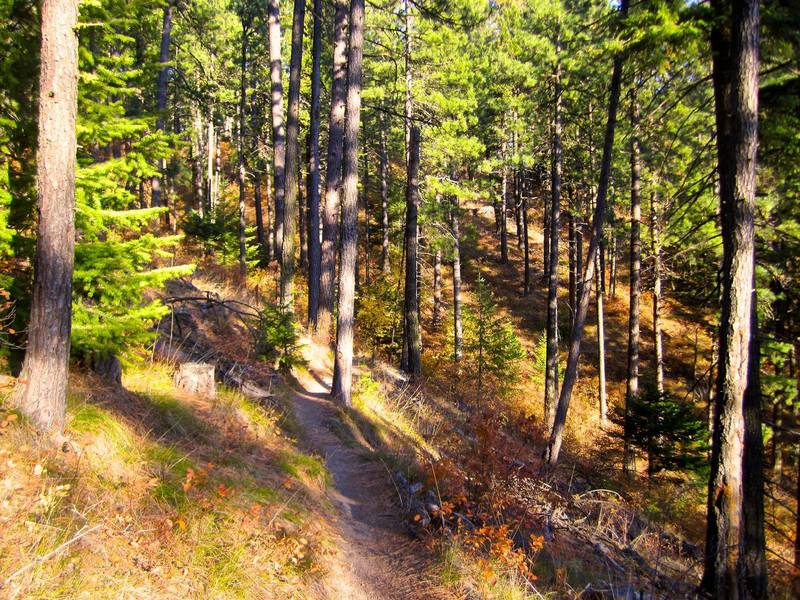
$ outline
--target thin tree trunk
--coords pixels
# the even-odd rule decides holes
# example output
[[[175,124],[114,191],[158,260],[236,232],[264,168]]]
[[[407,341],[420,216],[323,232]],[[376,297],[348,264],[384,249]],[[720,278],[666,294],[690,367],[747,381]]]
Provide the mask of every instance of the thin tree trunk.
[[[386,126],[384,113],[380,112],[381,125],[380,140],[380,170],[381,192],[382,228],[382,270],[384,274],[390,273],[391,268],[390,264],[389,211],[388,159],[388,155],[386,135]]]
[[[579,275],[576,266],[576,229],[574,199],[574,193],[570,187],[569,192],[568,234],[569,266],[569,297],[570,319],[570,327],[574,321],[577,294],[576,283]]]
[[[545,403],[544,409],[545,423],[548,429],[552,428],[555,417],[558,388],[558,317],[557,313],[558,303],[558,253],[562,166],[562,144],[561,140],[562,122],[561,67],[560,56],[560,34],[557,33],[556,48],[557,60],[555,70],[554,103],[551,176],[550,229],[544,236],[550,239],[549,247],[548,282],[548,304],[546,338]]]
[[[273,148],[273,158],[275,223],[274,228],[274,246],[275,256],[280,259],[282,254],[284,231],[284,204],[286,180],[286,132],[284,118],[282,72],[280,14],[278,0],[267,0],[271,91],[271,105]]]
[[[760,437],[760,424],[756,435],[753,421],[758,422],[760,407],[752,407],[757,381],[753,326],[754,238],[755,186],[758,118],[757,103],[758,84],[759,4],[757,0],[715,1],[711,2],[717,18],[711,32],[717,137],[720,209],[723,246],[722,277],[722,306],[720,323],[719,362],[711,449],[705,567],[701,588],[715,598],[766,598],[766,566],[763,557],[763,513],[760,522],[753,522],[753,503],[764,502],[760,489],[743,489],[744,480],[752,481],[751,465],[759,459],[748,455],[761,449],[752,436]]]
[[[317,329],[320,294],[321,256],[320,221],[320,153],[319,140],[320,118],[320,97],[322,28],[322,0],[313,0],[313,13],[312,69],[310,119],[310,152],[308,170],[307,194],[309,210],[309,240],[308,244],[309,262],[308,303],[308,317],[309,327],[312,332]]]
[[[661,212],[657,186],[653,191],[651,197],[651,235],[653,243],[654,277],[653,298],[653,326],[656,380],[657,393],[662,396],[665,390],[664,381],[663,338],[662,332],[663,330],[661,313],[662,299],[662,282],[661,247],[660,226]],[[712,369],[715,361],[712,352]],[[709,381],[709,388],[712,387]]]
[[[258,87],[256,62],[254,59],[251,63],[251,86],[253,90],[250,99],[251,123],[251,150],[253,161],[252,167],[254,182],[254,203],[256,222],[256,237],[259,249],[259,259],[262,260],[267,253],[264,226],[262,199],[262,173],[263,165],[260,151],[262,130],[261,113],[261,106],[258,95],[255,91]]]
[[[517,236],[518,248],[523,249],[523,241],[522,224],[523,220],[522,215],[522,211],[521,196],[519,192],[518,181],[518,171],[515,169],[513,172],[514,205],[515,209],[515,221]]]
[[[636,471],[635,455],[631,442],[631,415],[632,407],[638,396],[639,380],[640,297],[641,277],[641,239],[640,234],[641,212],[641,189],[640,178],[641,172],[639,130],[639,109],[636,92],[637,83],[635,78],[630,96],[631,106],[631,124],[632,130],[630,150],[631,188],[631,208],[629,310],[627,381],[625,405],[623,470],[629,473]]]
[[[247,273],[246,252],[245,192],[246,176],[245,138],[246,132],[247,68],[248,24],[243,22],[243,28],[241,46],[240,66],[241,70],[240,75],[239,124],[237,151],[238,155],[239,213],[239,261],[240,275],[244,279]]]
[[[273,198],[274,196],[272,188],[273,179],[269,162],[265,160],[266,172],[266,179],[267,183],[265,187],[266,195],[266,213],[265,218],[267,230],[266,234],[267,238],[267,260],[269,264],[276,256],[276,232],[275,228],[276,220],[274,219]]]
[[[523,290],[523,295],[528,296],[531,292],[531,280],[530,257],[530,249],[528,225],[528,212],[527,197],[523,196],[521,200],[523,235],[524,263]]]
[[[505,265],[508,261],[508,254],[507,213],[508,209],[507,202],[507,170],[504,163],[502,169],[501,209],[501,263]],[[502,159],[504,162],[504,151],[502,154]]]
[[[607,389],[606,380],[605,355],[604,307],[604,287],[602,279],[602,271],[600,263],[599,252],[596,257],[597,263],[595,275],[598,280],[596,288],[596,308],[597,330],[598,358],[598,385],[599,415],[602,428],[607,425],[608,417]]]
[[[433,300],[434,302],[432,320],[432,326],[437,329],[441,323],[442,303],[442,254],[441,249],[437,247],[434,252],[433,281]]]
[[[41,0],[41,40],[39,94],[37,173],[38,208],[37,241],[34,263],[34,277],[26,354],[13,400],[40,430],[61,434],[65,423],[66,393],[70,344],[72,285],[75,234],[74,217],[75,195],[77,88],[78,72],[78,44],[76,33],[78,10],[78,0]]]
[[[369,200],[369,156],[367,147],[368,143],[368,137],[366,127],[364,127],[365,148],[364,153],[364,168],[363,191],[364,219],[364,277],[365,285],[369,286],[371,282],[370,263],[370,239],[371,234],[370,225],[371,214]]]
[[[402,4],[404,23],[404,63],[405,91],[404,114],[405,140],[405,149],[406,167],[410,159],[410,144],[411,126],[413,113],[412,94],[411,33],[413,25],[413,16],[411,13],[410,0],[402,0]]]
[[[295,236],[297,232],[299,179],[299,115],[300,89],[305,11],[305,0],[294,0],[291,52],[285,159],[285,182],[283,216],[283,242],[281,250],[280,300],[283,307],[293,308],[293,284],[295,265]]]
[[[207,183],[206,187],[207,199],[206,199],[211,219],[214,219],[213,209],[214,169],[216,150],[216,143],[213,116],[213,109],[209,108],[209,113],[207,139],[208,139],[207,146],[208,157],[206,179],[207,177]]]
[[[169,76],[169,68],[166,64],[169,60],[169,53],[171,37],[173,2],[169,0],[163,8],[162,33],[159,54],[160,67],[157,81],[156,98],[156,108],[157,114],[156,127],[157,131],[164,131],[166,126],[165,113],[167,102],[167,88]],[[161,207],[161,178],[166,165],[163,159],[159,159],[159,168],[160,174],[152,177],[151,182],[151,207]]]
[[[411,126],[410,148],[407,177],[406,204],[406,222],[405,229],[406,251],[404,304],[404,318],[406,343],[408,350],[407,362],[403,366],[405,371],[414,376],[420,376],[422,371],[421,352],[421,340],[418,307],[418,285],[417,274],[419,187],[418,173],[419,169],[420,135],[418,126]]]
[[[339,202],[342,177],[342,160],[345,112],[347,89],[347,36],[348,10],[346,0],[336,0],[335,5],[333,48],[333,71],[331,87],[331,105],[329,117],[325,203],[323,215],[323,232],[320,285],[320,299],[317,324],[317,333],[320,338],[326,341],[330,339],[334,305],[334,288],[339,218]]]
[[[461,290],[461,260],[460,241],[459,204],[457,196],[453,196],[452,200],[451,219],[453,242],[453,301],[454,323],[454,361],[459,363],[462,357],[463,334]]]
[[[339,299],[337,319],[337,339],[333,396],[344,406],[352,406],[352,376],[353,356],[355,269],[357,250],[358,169],[358,138],[361,103],[361,92],[364,22],[364,0],[351,0],[349,47],[347,85],[346,120],[344,146],[341,257],[339,284]]]
[[[599,184],[585,271],[581,288],[580,300],[571,337],[569,353],[555,418],[554,424],[544,456],[547,467],[552,468],[557,462],[562,442],[567,412],[577,374],[583,330],[587,314],[598,251],[598,244],[602,234],[603,222],[605,217],[606,199],[610,177],[614,137],[621,82],[622,55],[615,56],[609,98],[608,114]],[[629,0],[622,0],[620,10],[622,17],[627,17]]]

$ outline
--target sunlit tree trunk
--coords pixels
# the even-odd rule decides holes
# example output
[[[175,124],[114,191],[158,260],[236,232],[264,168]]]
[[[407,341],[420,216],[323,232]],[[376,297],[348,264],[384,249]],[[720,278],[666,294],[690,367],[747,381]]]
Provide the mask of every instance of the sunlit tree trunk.
[[[355,271],[357,248],[358,172],[358,138],[361,103],[361,92],[364,22],[364,0],[351,0],[346,113],[344,148],[342,213],[341,263],[339,281],[335,370],[333,396],[344,406],[352,406],[352,383],[355,285]]]
[[[598,259],[598,246],[602,232],[606,209],[606,199],[610,178],[614,137],[621,82],[622,55],[615,55],[609,98],[608,113],[597,199],[592,224],[592,229],[579,303],[571,338],[569,352],[554,423],[544,457],[546,466],[552,468],[557,462],[562,442],[567,413],[573,388],[576,380],[584,326],[587,315],[593,279],[595,275],[595,264]],[[627,16],[629,0],[622,0],[620,10],[623,18]]]
[[[551,187],[549,231],[545,232],[545,237],[550,239],[547,271],[548,281],[548,303],[546,341],[545,403],[544,409],[545,423],[549,429],[553,427],[558,391],[558,294],[558,269],[562,160],[563,162],[561,135],[562,131],[562,104],[560,46],[560,37],[557,33],[556,48],[557,59],[554,80],[554,110],[552,126],[553,137],[552,143]]]
[[[285,159],[285,182],[283,216],[283,243],[281,249],[280,301],[283,306],[291,309],[293,304],[293,284],[295,265],[295,238],[298,223],[299,151],[299,123],[300,81],[302,61],[305,8],[305,0],[294,0],[293,23],[291,49],[289,90]]]
[[[755,239],[754,231],[756,158],[758,139],[759,4],[757,0],[713,0],[712,5],[716,18],[711,33],[717,140],[721,228],[723,241],[722,282],[722,305],[719,334],[719,362],[711,448],[705,568],[701,588],[714,598],[766,598],[766,564],[764,559],[763,507],[752,506],[763,502],[763,493],[751,468],[762,459],[749,453],[760,452],[760,405],[752,406],[758,394],[757,361],[754,324],[754,301]],[[745,483],[754,485],[754,489],[744,489]]]
[[[453,302],[454,324],[454,361],[459,362],[462,357],[463,331],[462,313],[461,284],[461,260],[460,237],[460,225],[459,204],[457,196],[453,196],[452,200],[451,219],[453,242]]]
[[[170,70],[168,66],[171,37],[173,2],[170,0],[163,6],[162,33],[159,54],[160,69],[158,75],[156,93],[156,108],[157,114],[156,129],[164,132],[166,124],[165,112],[167,103],[167,88]],[[165,168],[164,160],[160,158],[159,167],[160,174],[152,177],[151,182],[151,206],[156,207],[161,206],[161,176]]]
[[[255,91],[258,87],[256,62],[254,59],[251,63],[251,86],[253,90],[250,97],[251,125],[251,152],[253,159],[252,169],[254,181],[254,203],[256,223],[256,237],[259,249],[260,260],[264,258],[267,253],[266,247],[267,243],[265,234],[262,195],[262,173],[263,165],[261,153],[262,128],[261,113],[261,105],[259,94]]]
[[[406,372],[414,376],[418,376],[422,373],[421,350],[421,339],[418,306],[418,283],[417,279],[418,257],[418,221],[419,197],[419,183],[418,174],[419,168],[420,136],[419,127],[413,125],[411,129],[409,160],[407,174],[405,240],[406,246],[405,283],[404,300],[404,329],[408,351],[407,362],[402,366]]]
[[[382,234],[382,270],[384,274],[389,274],[390,268],[389,208],[388,155],[386,135],[386,125],[384,113],[380,112],[381,125],[380,140],[380,167]]]
[[[309,269],[308,292],[308,319],[310,331],[316,331],[320,296],[321,254],[320,221],[320,149],[319,145],[320,111],[321,52],[322,42],[322,0],[313,0],[313,23],[311,95],[309,136],[310,142],[307,193],[309,212],[309,232],[308,249]]]
[[[640,176],[641,172],[639,130],[639,109],[636,94],[636,82],[635,80],[630,94],[631,108],[631,123],[632,131],[630,149],[631,189],[630,195],[631,201],[630,263],[628,349],[627,358],[627,380],[625,406],[623,471],[628,472],[636,472],[635,455],[631,442],[631,410],[639,392],[639,347],[640,323],[641,252],[640,226],[641,218],[641,191]]]
[[[286,133],[284,119],[282,71],[281,42],[280,12],[278,0],[267,0],[270,68],[272,132],[273,142],[274,210],[275,225],[274,236],[274,248],[276,257],[280,259],[283,245],[284,229],[284,206],[286,175]]]
[[[323,216],[323,231],[320,286],[320,299],[317,324],[317,333],[321,340],[330,340],[334,303],[334,289],[339,218],[339,205],[342,176],[342,160],[347,89],[347,44],[348,12],[346,0],[335,0],[335,8],[333,38],[333,70],[331,88],[331,105],[329,115],[325,201]]]
[[[249,30],[249,24],[242,20],[242,31],[240,67],[239,127],[237,145],[238,160],[239,210],[239,268],[241,277],[245,278],[247,273],[246,254],[246,232],[245,209],[246,164],[245,149],[246,121],[247,81],[247,57]]]
[[[78,72],[78,44],[76,33],[78,10],[78,0],[42,0],[40,11],[41,21],[37,172],[38,209],[37,240],[34,262],[34,277],[26,354],[14,395],[14,402],[40,430],[59,434],[65,425],[66,394],[70,345],[72,287],[75,233],[74,217],[75,195],[77,90]]]
[[[651,235],[653,247],[654,279],[652,300],[653,304],[653,332],[654,354],[657,390],[660,395],[664,393],[664,361],[663,356],[662,293],[661,239],[660,230],[661,209],[658,195],[657,185],[651,195]],[[712,372],[715,360],[712,353]],[[714,387],[709,384],[709,388]]]

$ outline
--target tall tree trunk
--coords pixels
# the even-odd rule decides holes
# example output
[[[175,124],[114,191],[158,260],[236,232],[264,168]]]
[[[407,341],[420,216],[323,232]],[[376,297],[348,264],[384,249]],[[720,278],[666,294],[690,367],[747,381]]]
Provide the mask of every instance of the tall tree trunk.
[[[604,287],[602,279],[602,267],[600,263],[600,256],[598,251],[596,258],[597,262],[595,276],[597,280],[596,293],[596,309],[597,331],[598,359],[598,386],[599,416],[602,428],[607,425],[608,413],[605,359],[605,341],[604,318]]]
[[[413,16],[411,13],[411,0],[402,0],[402,4],[404,23],[404,76],[405,80],[404,117],[405,139],[405,149],[406,167],[410,159],[410,138],[413,112],[412,95],[412,73],[411,54],[412,50],[411,39],[411,34],[413,26]]]
[[[331,87],[331,105],[329,117],[325,203],[323,215],[323,232],[320,285],[320,299],[317,324],[317,333],[320,339],[330,340],[334,303],[334,292],[339,216],[339,204],[342,175],[342,162],[345,110],[347,91],[347,44],[348,10],[346,0],[335,0],[335,9],[333,39],[333,71]]]
[[[576,283],[579,276],[576,267],[576,225],[574,201],[574,190],[570,187],[568,188],[569,202],[568,224],[569,278],[569,297],[570,319],[570,327],[574,321],[577,293]]]
[[[251,62],[251,86],[253,90],[250,99],[251,123],[251,152],[253,159],[252,169],[254,180],[254,203],[256,223],[256,237],[259,249],[259,259],[263,260],[267,253],[266,248],[266,239],[264,227],[262,196],[262,173],[263,165],[261,153],[262,126],[261,115],[261,106],[259,96],[255,91],[258,87],[256,62],[255,60]]]
[[[522,196],[521,201],[523,236],[524,262],[523,287],[523,295],[528,296],[531,292],[531,279],[530,256],[530,249],[528,225],[528,211],[527,196]]]
[[[640,177],[641,173],[639,127],[639,109],[636,91],[636,83],[635,77],[630,96],[631,106],[631,123],[632,131],[630,149],[631,189],[631,206],[630,261],[628,349],[627,364],[627,381],[625,405],[623,470],[627,472],[636,472],[635,455],[631,442],[631,413],[632,407],[638,396],[639,380],[640,297],[641,277],[641,241],[640,234],[641,212],[641,190]]]
[[[40,430],[61,434],[65,423],[66,393],[70,344],[72,285],[75,234],[74,217],[75,193],[77,89],[78,71],[78,43],[76,35],[78,0],[41,0],[41,40],[39,94],[37,173],[38,208],[37,241],[34,263],[34,277],[26,354],[14,396],[15,403]]]
[[[434,251],[433,282],[433,300],[434,302],[432,318],[432,326],[437,329],[441,323],[442,303],[442,254],[441,249],[437,247]]]
[[[352,376],[353,354],[355,271],[357,248],[358,170],[358,137],[361,103],[361,92],[364,22],[364,0],[351,0],[346,113],[344,146],[342,220],[341,261],[339,281],[339,299],[337,319],[337,337],[333,396],[344,406],[352,406]]]
[[[503,142],[504,145],[501,151],[502,171],[502,180],[501,199],[500,203],[501,207],[500,211],[501,215],[500,229],[501,241],[501,263],[505,265],[508,261],[508,251],[507,214],[508,210],[507,199],[507,170],[505,166],[505,142]]]
[[[274,248],[276,256],[279,260],[282,255],[284,232],[284,204],[286,180],[286,132],[284,118],[282,72],[281,41],[280,12],[278,0],[267,0],[271,91],[271,105],[273,148],[274,200],[275,211]]]
[[[370,227],[371,213],[369,201],[369,168],[368,137],[366,127],[364,127],[364,147],[364,168],[363,191],[364,219],[364,277],[365,285],[369,286],[371,282],[370,263],[370,239],[371,234]]]
[[[213,109],[209,108],[207,140],[207,150],[208,154],[206,178],[207,178],[206,191],[207,196],[206,201],[211,218],[214,218],[213,208],[214,180],[214,168],[216,152],[216,144],[214,123],[213,116]]]
[[[157,116],[156,127],[158,131],[164,131],[166,126],[165,113],[167,102],[167,88],[170,68],[165,64],[169,61],[169,54],[171,38],[173,3],[169,0],[163,8],[162,33],[159,54],[160,69],[158,74],[156,94],[156,106]],[[160,174],[152,177],[151,182],[151,206],[156,207],[161,206],[161,178],[165,168],[164,159],[159,159],[159,168]]]
[[[513,179],[512,177],[514,194],[515,221],[517,236],[518,248],[523,249],[523,235],[522,231],[523,225],[521,196],[519,192],[518,181],[518,172],[515,168],[513,172]]]
[[[382,270],[384,274],[389,274],[391,269],[390,262],[389,213],[389,209],[388,205],[389,201],[388,166],[388,152],[387,148],[385,114],[381,111],[380,116],[381,121],[380,144],[380,172],[381,194],[382,236]]]
[[[322,0],[313,0],[313,13],[312,69],[310,119],[310,152],[308,170],[307,196],[309,209],[309,240],[308,244],[309,262],[308,303],[308,319],[310,331],[315,331],[317,327],[320,296],[321,254],[320,223],[320,153],[319,140],[320,118],[320,98],[322,27]]]
[[[295,236],[297,232],[298,212],[299,127],[300,78],[301,74],[305,12],[305,0],[294,0],[288,107],[285,158],[285,181],[283,219],[283,243],[281,250],[280,300],[282,305],[291,309],[293,304],[293,282],[295,266]]]
[[[544,456],[547,467],[553,468],[557,462],[562,442],[567,412],[573,387],[577,378],[577,371],[580,355],[580,349],[588,308],[598,251],[598,244],[602,234],[603,222],[605,217],[606,199],[610,177],[614,137],[621,82],[621,73],[623,60],[621,55],[615,55],[609,96],[608,115],[600,176],[587,259],[580,296],[580,300],[571,337],[568,358],[561,389],[554,424]],[[627,17],[629,0],[622,0],[620,10],[622,17]]]
[[[414,376],[420,376],[422,371],[421,352],[421,340],[418,307],[418,284],[417,275],[419,187],[418,173],[419,169],[420,137],[419,127],[414,125],[411,129],[410,148],[407,176],[405,237],[406,251],[404,304],[404,328],[408,353],[407,362],[402,366],[406,372]]]
[[[453,241],[453,302],[454,324],[454,362],[460,362],[462,355],[463,329],[462,317],[461,284],[461,262],[459,210],[460,210],[457,196],[453,196],[452,201],[451,218],[451,222]]]
[[[562,144],[561,140],[562,122],[561,67],[560,56],[560,34],[557,34],[556,47],[557,60],[555,70],[553,127],[551,177],[550,230],[544,235],[551,240],[549,245],[548,284],[548,303],[546,341],[545,404],[544,408],[545,422],[548,429],[552,428],[555,417],[555,412],[558,393],[558,297],[558,274],[560,210],[562,165]]]
[[[701,588],[716,598],[761,598],[766,596],[766,571],[763,556],[763,515],[760,523],[752,523],[752,503],[764,502],[759,489],[743,490],[743,481],[754,458],[746,455],[761,449],[752,440],[752,418],[758,420],[760,407],[748,407],[756,383],[752,335],[753,314],[755,181],[758,119],[757,104],[758,83],[759,5],[757,0],[715,1],[711,2],[717,18],[711,32],[716,121],[720,204],[723,246],[722,279],[722,306],[720,323],[719,360],[711,450],[705,568]],[[761,553],[761,559],[751,560]]]
[[[664,378],[663,337],[662,333],[663,329],[661,313],[662,299],[662,278],[660,226],[661,214],[659,198],[657,184],[651,195],[651,235],[653,246],[654,276],[653,299],[653,336],[657,394],[661,395],[665,392]],[[712,364],[715,362],[712,355]],[[709,381],[709,388],[712,387]]]
[[[756,599],[763,599],[767,597],[767,577],[766,546],[764,526],[764,450],[762,434],[762,400],[760,380],[760,343],[758,329],[755,268],[753,274],[751,308],[751,333],[747,373],[748,379],[744,402],[744,435],[743,480],[744,498],[742,524],[742,548],[738,565],[741,598]]]
[[[245,278],[247,273],[246,252],[245,192],[246,174],[245,140],[246,132],[247,68],[247,52],[249,29],[248,24],[243,22],[243,28],[241,46],[240,66],[241,70],[240,75],[239,127],[237,150],[238,155],[239,213],[239,265],[241,278]]]
[[[267,183],[265,187],[266,195],[266,213],[265,217],[267,232],[266,230],[267,246],[267,262],[272,262],[276,255],[276,229],[275,227],[276,221],[274,217],[274,206],[273,199],[274,195],[272,187],[273,180],[270,162],[265,160],[266,176]]]

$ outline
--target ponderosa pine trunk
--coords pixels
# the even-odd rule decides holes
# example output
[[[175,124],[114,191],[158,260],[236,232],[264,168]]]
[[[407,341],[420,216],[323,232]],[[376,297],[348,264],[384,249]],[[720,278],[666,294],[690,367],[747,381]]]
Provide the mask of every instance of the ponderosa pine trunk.
[[[274,250],[276,258],[281,259],[282,254],[284,231],[284,204],[286,180],[286,132],[284,119],[281,44],[280,10],[277,0],[267,0],[271,93],[271,106],[273,149],[274,203]]]
[[[342,160],[347,89],[347,48],[348,10],[346,0],[335,0],[335,8],[333,38],[333,68],[331,88],[331,105],[329,117],[325,201],[323,216],[323,231],[320,286],[320,299],[317,323],[317,333],[319,338],[326,341],[330,340],[334,305],[334,290],[339,220],[339,210],[342,174]]]
[[[600,176],[592,225],[592,229],[579,303],[571,338],[569,352],[554,423],[544,455],[545,463],[548,468],[554,467],[557,462],[562,442],[567,413],[573,388],[576,380],[583,332],[588,310],[598,251],[598,246],[602,232],[606,206],[606,198],[610,180],[613,146],[620,92],[623,57],[619,53],[614,59],[609,98],[608,112]],[[627,17],[629,0],[622,0],[620,10],[623,19]]]
[[[766,565],[763,555],[763,509],[752,506],[763,502],[762,489],[743,489],[751,464],[761,458],[748,455],[761,449],[752,436],[760,436],[760,423],[755,427],[752,419],[760,421],[760,406],[748,406],[758,382],[753,346],[755,245],[754,221],[758,130],[759,0],[712,0],[716,18],[711,31],[712,65],[716,118],[721,230],[723,243],[721,316],[719,332],[719,358],[711,449],[705,565],[701,589],[713,598],[766,598]],[[751,521],[760,513],[761,522]]]
[[[355,272],[357,248],[358,190],[358,137],[360,117],[363,46],[364,32],[364,0],[351,0],[347,86],[346,119],[344,142],[341,259],[339,282],[335,367],[333,397],[344,406],[352,406],[352,382],[355,286]]]
[[[308,249],[309,269],[308,292],[308,315],[309,329],[315,332],[317,324],[320,290],[321,260],[320,215],[320,150],[319,145],[320,111],[321,51],[322,43],[322,0],[313,0],[313,15],[312,68],[310,118],[310,151],[308,169],[307,195],[309,211],[309,232]]]
[[[633,432],[631,429],[632,407],[638,396],[639,384],[640,299],[641,275],[641,238],[640,234],[641,214],[641,173],[639,127],[639,109],[636,91],[636,81],[634,81],[630,96],[631,108],[631,123],[632,131],[630,145],[631,190],[630,194],[631,202],[630,261],[628,349],[627,356],[627,379],[625,405],[623,470],[627,473],[636,472],[635,455],[631,442]]]
[[[162,31],[159,53],[159,59],[160,67],[157,80],[156,97],[156,110],[157,114],[156,127],[157,131],[164,131],[166,124],[165,113],[167,102],[167,88],[170,68],[166,64],[169,60],[169,54],[171,38],[173,3],[169,0],[165,5],[163,10]],[[153,176],[151,180],[151,206],[156,207],[161,206],[161,179],[165,166],[163,159],[159,159],[159,168],[160,174]]]
[[[239,127],[237,149],[238,156],[239,214],[239,264],[240,276],[244,279],[247,273],[246,252],[245,190],[246,180],[246,166],[245,147],[246,125],[247,75],[247,56],[249,31],[249,24],[243,20],[242,25],[243,30],[241,44],[240,70]]]
[[[389,212],[388,207],[389,202],[388,165],[388,157],[385,116],[382,111],[380,114],[381,125],[380,140],[380,169],[382,232],[382,273],[389,274],[391,269],[390,262]]]
[[[41,22],[37,172],[38,209],[37,240],[34,262],[34,276],[27,346],[23,365],[14,394],[14,402],[40,430],[60,435],[65,424],[66,396],[70,342],[72,287],[75,233],[74,216],[75,196],[77,85],[78,79],[77,0],[42,0],[40,12]]]
[[[404,333],[408,350],[406,363],[402,366],[404,370],[413,376],[420,376],[422,371],[421,350],[421,339],[418,306],[418,227],[419,193],[419,175],[420,135],[419,126],[413,125],[411,130],[409,160],[407,171],[405,240],[406,250],[404,301]]]
[[[454,327],[454,353],[453,357],[455,362],[460,362],[462,357],[463,335],[461,288],[462,279],[461,272],[460,229],[460,225],[459,204],[457,196],[452,196],[451,221],[453,244],[453,305]]]
[[[562,166],[562,144],[561,140],[562,124],[562,113],[560,46],[560,37],[556,39],[556,64],[554,76],[554,101],[551,176],[550,223],[550,229],[545,233],[545,237],[550,239],[547,273],[548,277],[548,302],[546,336],[545,399],[544,406],[545,423],[548,429],[552,428],[555,417],[558,388],[558,283],[559,233]]]
[[[299,124],[300,85],[302,59],[305,12],[305,0],[294,0],[289,89],[285,159],[285,182],[283,216],[283,244],[281,250],[280,301],[282,306],[292,309],[293,303],[293,285],[295,265],[295,239],[298,223],[299,162],[300,157]]]

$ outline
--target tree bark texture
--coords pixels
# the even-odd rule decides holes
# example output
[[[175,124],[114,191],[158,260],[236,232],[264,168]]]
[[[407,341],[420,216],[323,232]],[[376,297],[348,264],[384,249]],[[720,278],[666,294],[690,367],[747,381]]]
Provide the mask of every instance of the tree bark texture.
[[[320,149],[319,145],[320,111],[321,50],[322,44],[322,0],[313,0],[313,15],[312,68],[310,118],[310,154],[309,158],[307,194],[309,210],[309,238],[308,243],[309,265],[308,298],[308,319],[310,331],[316,331],[319,305],[321,265],[320,210]]]
[[[77,89],[78,73],[78,44],[76,33],[78,10],[78,0],[43,0],[41,4],[41,46],[40,61],[37,170],[38,210],[37,243],[34,261],[34,279],[26,354],[14,396],[14,401],[40,430],[60,434],[65,424],[66,392],[70,345],[72,282],[75,234],[74,217],[75,195]]]
[[[358,191],[358,137],[360,117],[364,22],[364,0],[351,0],[350,21],[350,37],[347,84],[346,120],[344,142],[342,217],[341,263],[339,281],[339,299],[337,321],[337,336],[335,362],[336,384],[332,395],[344,406],[352,406],[352,380],[355,290],[355,272],[357,249]]]
[[[407,362],[403,366],[405,371],[414,376],[420,376],[422,371],[421,352],[421,339],[418,306],[418,281],[417,277],[418,259],[418,213],[420,201],[419,194],[419,175],[420,135],[419,126],[413,125],[411,130],[409,160],[407,174],[405,239],[406,251],[404,305],[404,318],[406,343],[408,350]]]

